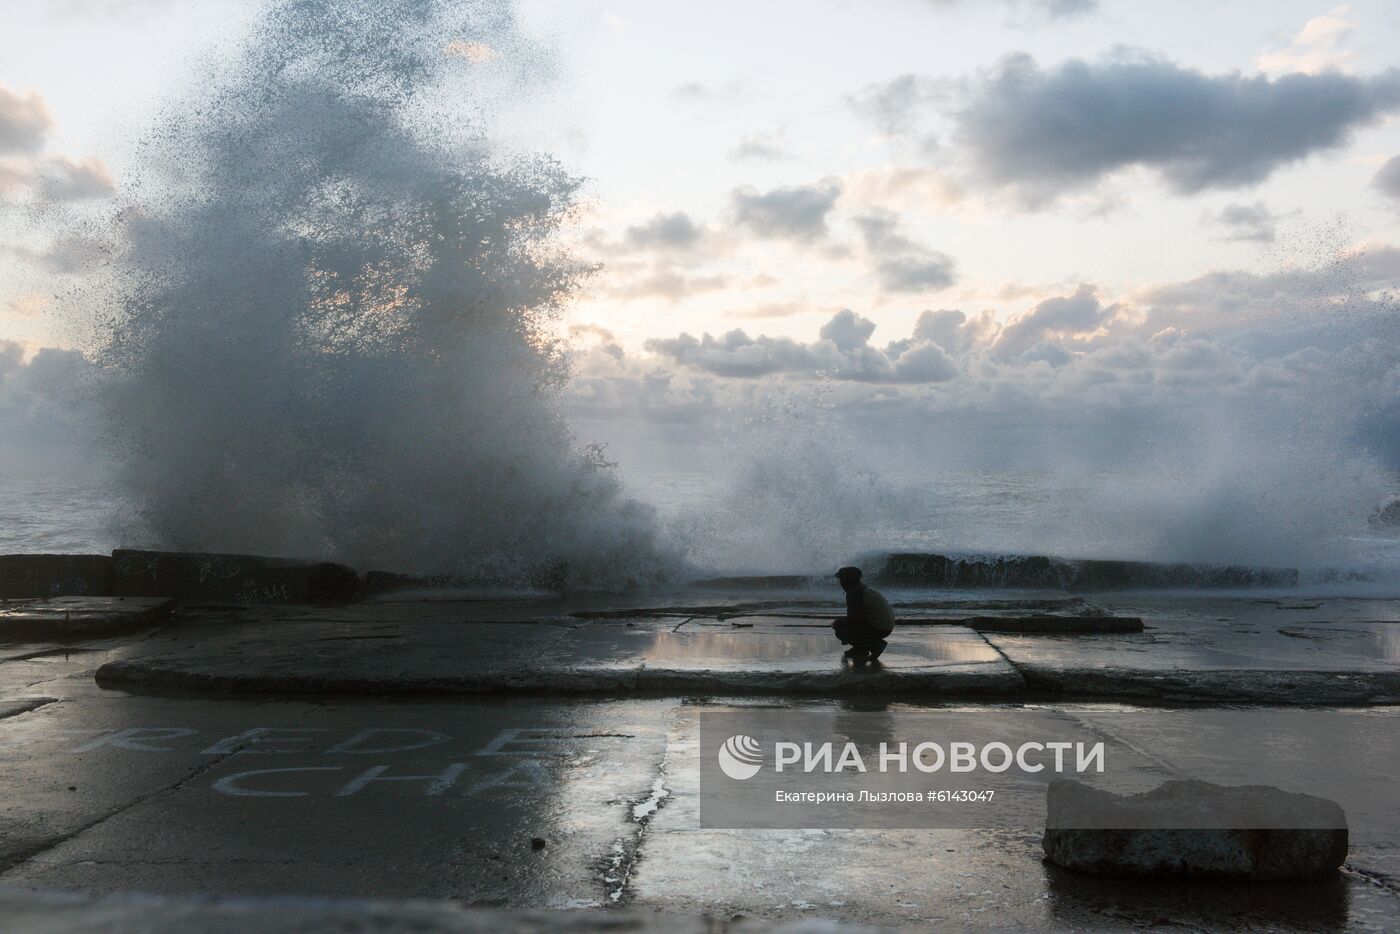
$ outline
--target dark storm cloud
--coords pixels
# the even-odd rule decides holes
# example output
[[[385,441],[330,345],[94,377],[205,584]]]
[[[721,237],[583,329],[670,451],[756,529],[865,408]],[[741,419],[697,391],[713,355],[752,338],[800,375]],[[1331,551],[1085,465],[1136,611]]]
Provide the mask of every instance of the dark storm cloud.
[[[1372,185],[1388,196],[1400,203],[1400,156],[1396,156],[1387,161],[1374,177]]]
[[[761,193],[750,187],[739,188],[732,193],[731,202],[734,224],[754,235],[765,238],[811,242],[824,238],[827,232],[827,219],[842,191],[841,183],[832,177],[813,185],[779,188]]]
[[[1283,216],[1273,213],[1263,201],[1250,204],[1229,204],[1218,213],[1205,216],[1207,221],[1225,230],[1224,238],[1229,240],[1265,243],[1274,242],[1277,225]]]
[[[34,152],[41,149],[53,122],[45,100],[36,92],[20,93],[0,86],[0,153]]]
[[[1176,191],[1187,194],[1213,188],[1235,188],[1260,182],[1280,167],[1347,142],[1354,130],[1400,108],[1400,69],[1367,78],[1336,73],[1290,74],[1274,80],[1235,73],[1212,76],[1161,60],[1119,60],[1094,65],[1077,59],[1044,70],[1028,55],[1016,53],[970,87],[967,102],[954,118],[976,174],[994,186],[1014,188],[1030,201],[1044,201],[1064,191],[1087,187],[1118,170],[1137,165],[1153,169]]]
[[[951,257],[912,241],[901,232],[898,218],[890,211],[873,211],[855,219],[870,257],[881,289],[893,293],[910,293],[942,290],[955,282],[954,263]]]

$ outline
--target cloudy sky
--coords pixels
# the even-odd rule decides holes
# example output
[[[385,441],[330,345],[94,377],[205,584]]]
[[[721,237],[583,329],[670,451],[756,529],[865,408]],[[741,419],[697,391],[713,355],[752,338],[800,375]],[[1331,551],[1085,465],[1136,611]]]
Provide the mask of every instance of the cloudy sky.
[[[673,469],[736,425],[778,420],[800,403],[798,423],[879,447],[885,460],[938,458],[965,466],[1079,456],[1104,461],[1180,460],[1196,473],[1229,476],[1261,444],[1288,451],[1276,483],[1315,482],[1336,464],[1298,475],[1298,456],[1322,437],[1352,465],[1400,467],[1395,291],[1400,264],[1400,5],[1374,0],[1335,5],[1295,0],[1153,3],[1124,0],[720,0],[702,5],[633,0],[525,0],[521,16],[553,51],[554,78],[502,117],[494,136],[503,146],[548,150],[588,181],[586,207],[570,235],[600,269],[563,323],[578,365],[567,408],[583,436],[608,439],[636,473]],[[7,406],[38,406],[26,361],[76,340],[48,310],[83,259],[81,243],[43,238],[43,218],[95,212],[137,169],[141,133],[205,51],[237,35],[257,4],[246,0],[7,0],[0,65],[0,334],[15,345],[1,357]],[[467,55],[473,68],[496,67],[497,49]]]

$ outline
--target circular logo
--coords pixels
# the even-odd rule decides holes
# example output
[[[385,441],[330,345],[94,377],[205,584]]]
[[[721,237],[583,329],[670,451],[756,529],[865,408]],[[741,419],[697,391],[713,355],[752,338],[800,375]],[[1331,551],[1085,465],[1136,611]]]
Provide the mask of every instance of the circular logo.
[[[737,780],[746,780],[758,773],[762,764],[762,755],[760,743],[751,737],[743,734],[737,734],[726,740],[719,750],[717,758],[720,768],[727,777]]]

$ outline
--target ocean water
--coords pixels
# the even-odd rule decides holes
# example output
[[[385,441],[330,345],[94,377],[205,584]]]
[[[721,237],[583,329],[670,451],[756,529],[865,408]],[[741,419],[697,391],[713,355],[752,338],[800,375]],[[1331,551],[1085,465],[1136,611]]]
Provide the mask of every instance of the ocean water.
[[[1044,471],[980,470],[894,475],[882,478],[888,493],[880,510],[878,497],[860,504],[865,523],[858,530],[809,508],[801,510],[807,525],[753,528],[772,519],[750,506],[751,523],[736,518],[734,494],[723,477],[707,472],[677,472],[623,478],[626,492],[655,509],[663,534],[677,545],[697,573],[754,575],[815,572],[871,553],[905,551],[956,554],[1051,554],[1071,558],[1207,561],[1209,556],[1143,553],[1141,529],[1116,528],[1101,515],[1096,522],[1085,520],[1100,495],[1094,478],[1058,476]],[[135,508],[97,462],[44,469],[9,470],[0,475],[0,553],[104,553],[117,547],[154,544],[135,537]],[[1366,525],[1333,545],[1339,560],[1302,566],[1304,583],[1371,596],[1400,595],[1400,530]],[[1120,480],[1106,472],[1097,483],[1110,486]],[[1336,571],[1354,578],[1336,582]]]
[[[675,473],[627,479],[628,490],[657,509],[660,524],[685,545],[694,564],[728,574],[806,572],[859,554],[900,551],[952,554],[1043,554],[1074,558],[1297,567],[1315,577],[1362,576],[1376,580],[1400,579],[1400,529],[1359,521],[1340,523],[1326,536],[1289,541],[1265,534],[1218,537],[1154,525],[1161,512],[1154,497],[1151,510],[1144,510],[1142,489],[1153,487],[1151,476],[1113,470],[1067,473],[1043,470],[943,470],[923,472],[889,471],[820,495],[781,476],[771,487],[734,489],[733,478],[711,472]],[[1288,515],[1280,515],[1274,528],[1288,528]],[[830,504],[845,498],[845,508]]]
[[[27,470],[9,472],[0,477],[0,554],[29,553],[106,553],[121,544],[116,528],[124,509],[123,500],[115,484],[95,472],[78,470],[38,472]]]

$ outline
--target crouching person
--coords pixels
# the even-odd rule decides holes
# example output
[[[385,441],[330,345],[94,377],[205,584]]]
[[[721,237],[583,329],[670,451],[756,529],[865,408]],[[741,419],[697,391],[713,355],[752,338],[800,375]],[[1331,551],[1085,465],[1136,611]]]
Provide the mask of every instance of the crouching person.
[[[854,567],[842,567],[836,575],[846,596],[847,615],[833,621],[832,627],[841,643],[852,647],[844,653],[843,658],[857,665],[878,659],[887,646],[886,638],[894,628],[894,616],[888,601],[879,591],[863,583],[861,569]]]

